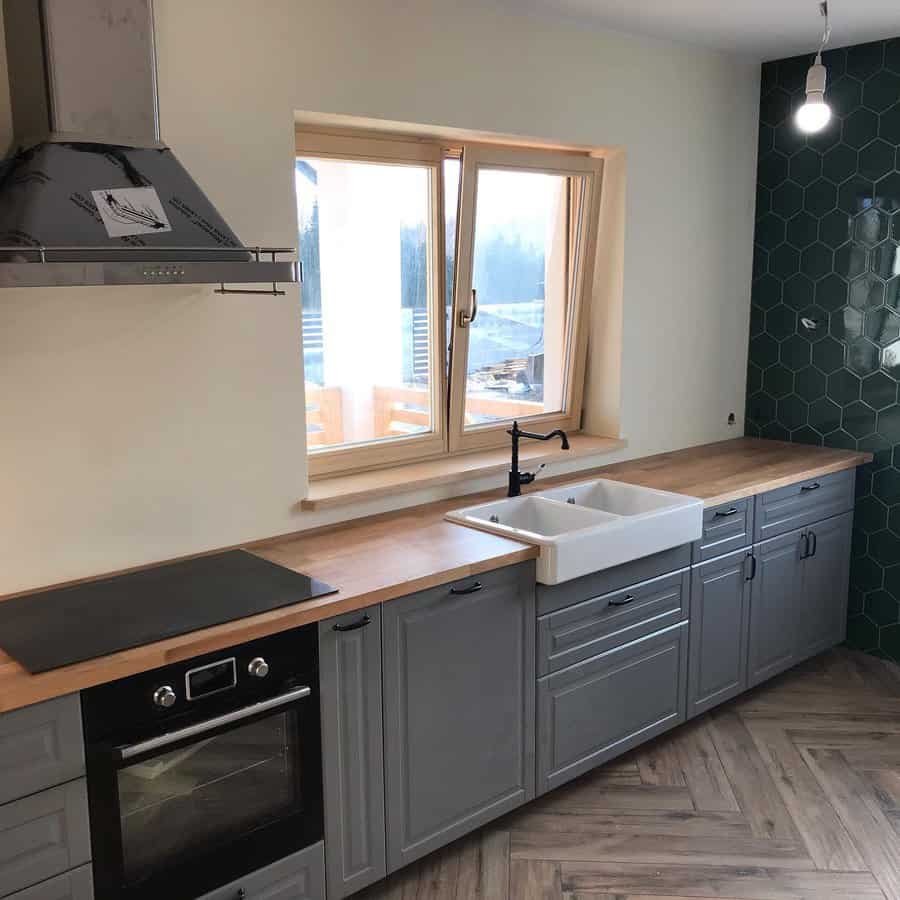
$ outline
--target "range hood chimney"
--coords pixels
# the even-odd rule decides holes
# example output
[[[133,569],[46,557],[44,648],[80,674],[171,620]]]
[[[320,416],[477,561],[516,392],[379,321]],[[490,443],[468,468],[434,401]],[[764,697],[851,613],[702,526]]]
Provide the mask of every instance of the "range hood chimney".
[[[0,165],[0,287],[171,283],[216,284],[226,293],[225,284],[272,283],[272,289],[245,292],[279,293],[277,283],[298,281],[293,248],[244,247],[170,149],[160,140],[152,0],[3,0],[14,136],[11,152]]]

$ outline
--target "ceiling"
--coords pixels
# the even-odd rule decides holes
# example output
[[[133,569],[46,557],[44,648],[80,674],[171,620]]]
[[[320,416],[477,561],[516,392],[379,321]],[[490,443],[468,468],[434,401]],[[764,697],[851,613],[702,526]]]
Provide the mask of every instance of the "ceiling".
[[[741,54],[760,60],[776,59],[814,51],[821,36],[823,21],[819,13],[818,0],[502,0],[506,6],[589,25],[673,40]],[[828,0],[832,32],[831,46],[841,46],[900,36],[900,0]]]

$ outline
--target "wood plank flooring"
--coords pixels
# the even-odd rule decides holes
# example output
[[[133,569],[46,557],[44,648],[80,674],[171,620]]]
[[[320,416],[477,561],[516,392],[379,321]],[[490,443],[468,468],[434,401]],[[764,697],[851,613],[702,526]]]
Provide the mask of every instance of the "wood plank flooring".
[[[634,900],[900,900],[900,667],[840,647],[516,811],[356,895],[361,900]]]

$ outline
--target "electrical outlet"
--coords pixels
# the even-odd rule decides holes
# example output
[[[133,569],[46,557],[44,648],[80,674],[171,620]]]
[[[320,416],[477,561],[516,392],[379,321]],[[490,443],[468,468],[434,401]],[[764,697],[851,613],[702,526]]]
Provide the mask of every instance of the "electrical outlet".
[[[731,412],[728,416],[727,423],[729,426],[733,426],[736,424],[736,420],[735,413]]]

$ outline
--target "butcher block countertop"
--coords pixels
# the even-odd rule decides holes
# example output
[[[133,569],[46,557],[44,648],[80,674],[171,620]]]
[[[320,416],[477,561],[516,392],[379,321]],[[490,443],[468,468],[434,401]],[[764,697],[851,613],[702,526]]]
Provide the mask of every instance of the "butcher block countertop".
[[[339,589],[338,593],[33,676],[0,650],[0,712],[6,711],[357,609],[504,566],[536,558],[539,553],[535,547],[445,521],[446,511],[503,495],[501,489],[331,526],[254,545],[250,549],[261,556],[324,581]],[[644,458],[556,478],[539,479],[532,491],[559,484],[603,477],[694,496],[715,505],[864,464],[872,459],[870,454],[748,438],[737,439]]]

